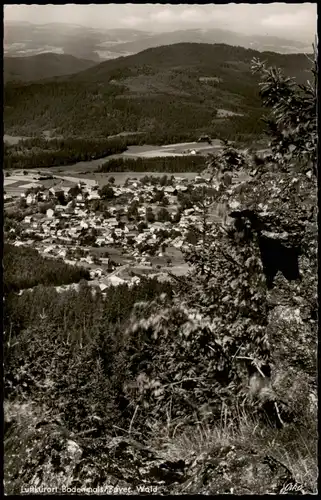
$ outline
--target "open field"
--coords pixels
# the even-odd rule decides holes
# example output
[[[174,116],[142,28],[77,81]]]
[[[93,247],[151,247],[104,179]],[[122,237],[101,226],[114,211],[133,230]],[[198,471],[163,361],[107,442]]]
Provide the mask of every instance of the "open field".
[[[15,136],[7,134],[4,134],[3,138],[4,139],[2,140],[10,145],[14,145],[18,144],[20,140],[25,140],[31,138],[29,137]]]
[[[139,146],[129,146],[127,151],[124,152],[116,156],[121,157],[129,157],[133,158],[138,157],[144,157],[148,158],[160,156],[180,156],[190,154],[190,151],[193,150],[198,154],[207,154],[215,151],[219,148],[221,148],[221,141],[215,139],[210,146],[207,142],[195,142],[179,143],[160,146],[151,146],[147,145]]]
[[[87,173],[89,174],[79,173],[78,176],[79,179],[93,179],[101,186],[105,185],[111,176],[115,178],[115,185],[121,185],[129,178],[140,179],[145,176],[150,176],[159,177],[164,175],[171,176],[171,174],[162,172],[109,172],[107,173]],[[175,173],[174,175],[188,178],[189,180],[193,180],[198,173],[188,172],[184,172],[180,173]]]
[[[30,183],[35,184],[43,185],[47,188],[63,183],[65,184],[76,183],[81,179],[85,180],[90,184],[98,183],[100,187],[107,183],[108,180],[111,176],[115,178],[115,185],[121,185],[125,182],[127,178],[134,178],[139,179],[145,176],[155,176],[170,175],[169,173],[159,172],[119,172],[97,173],[96,171],[100,165],[106,161],[104,158],[95,160],[79,162],[73,165],[65,166],[59,166],[46,170],[46,174],[52,174],[55,178],[51,180],[43,180],[39,181],[34,178],[36,171],[29,171],[27,175],[24,175],[21,170],[13,171],[11,177],[4,177],[4,186],[7,193],[13,196],[18,196],[25,191]],[[214,140],[212,144],[194,142],[171,144],[160,146],[145,145],[143,146],[130,146],[127,151],[121,154],[109,156],[108,159],[123,157],[132,158],[182,155],[193,150],[198,154],[208,154],[220,149],[220,141]],[[182,172],[180,173],[175,173],[175,176],[183,176],[191,180],[199,173],[195,172]]]
[[[69,179],[64,180],[60,178],[47,179],[43,180],[39,180],[35,179],[33,174],[29,175],[21,175],[17,174],[9,177],[4,177],[4,189],[7,194],[15,197],[19,196],[23,193],[28,189],[34,186],[43,186],[47,189],[60,184],[71,186],[78,182],[78,178],[72,183],[67,180]]]
[[[160,146],[147,145],[139,146],[129,146],[126,152],[120,154],[112,155],[105,159],[99,159],[88,161],[78,162],[72,165],[66,166],[59,166],[46,170],[46,174],[53,174],[57,179],[42,181],[37,181],[34,177],[36,174],[36,168],[25,176],[21,170],[13,171],[11,176],[4,179],[4,186],[7,193],[13,196],[18,196],[28,188],[24,185],[30,183],[41,184],[48,188],[62,182],[72,182],[77,183],[79,179],[84,179],[93,184],[97,181],[100,186],[105,185],[109,177],[113,176],[117,185],[123,184],[127,178],[135,178],[139,179],[147,175],[160,176],[165,174],[161,172],[119,172],[97,173],[95,172],[101,164],[114,158],[148,158],[162,156],[181,156],[189,153],[193,150],[198,154],[209,154],[220,148],[220,141],[214,140],[212,145],[203,142],[201,143],[194,142],[171,144]],[[174,174],[177,176],[183,176],[189,179],[193,179],[197,174],[196,172],[183,172]],[[3,139],[17,142],[21,138],[5,135]]]
[[[81,180],[85,180],[89,184],[94,184],[97,182],[100,187],[106,184],[111,176],[115,178],[115,185],[122,185],[129,178],[134,178],[139,179],[147,175],[158,177],[165,175],[171,176],[170,174],[162,172],[111,172],[107,173],[81,172],[70,172],[75,174],[74,176],[55,175],[57,171],[54,169],[48,173],[54,174],[54,179],[40,180],[33,179],[33,176],[25,176],[18,179],[17,176],[6,178],[4,180],[4,188],[7,194],[14,196],[20,196],[31,184],[44,186],[47,190],[48,188],[62,184],[65,186],[70,186],[77,183]],[[194,179],[197,174],[196,172],[183,172],[181,173],[175,173],[175,176],[179,176],[184,177],[190,180]]]
[[[66,174],[73,173],[77,173],[92,172],[98,169],[99,166],[107,161],[117,158],[148,158],[164,156],[177,156],[190,155],[190,151],[193,150],[199,155],[213,153],[221,148],[219,141],[213,141],[213,145],[211,146],[206,143],[196,143],[196,142],[172,144],[161,146],[146,145],[140,146],[129,146],[125,152],[109,156],[105,158],[88,161],[78,162],[72,165],[66,166],[58,166],[53,168],[53,172]]]

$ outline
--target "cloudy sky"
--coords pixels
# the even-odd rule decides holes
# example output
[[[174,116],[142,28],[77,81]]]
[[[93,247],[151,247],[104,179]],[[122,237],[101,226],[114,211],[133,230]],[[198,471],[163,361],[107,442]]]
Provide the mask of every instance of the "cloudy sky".
[[[295,40],[312,41],[316,32],[317,16],[317,3],[288,4],[282,3],[258,4],[230,4],[181,5],[161,4],[101,4],[77,5],[73,4],[57,5],[6,5],[4,11],[4,21],[24,21],[42,24],[53,22],[60,22],[78,24],[90,27],[103,28],[131,28],[150,31],[170,31],[178,29],[199,28],[220,28],[247,34],[273,35]]]

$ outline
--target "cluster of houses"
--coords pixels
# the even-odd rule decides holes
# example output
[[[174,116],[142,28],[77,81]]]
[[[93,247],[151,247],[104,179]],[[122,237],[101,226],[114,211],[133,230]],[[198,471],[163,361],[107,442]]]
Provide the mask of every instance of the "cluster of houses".
[[[51,187],[47,190],[42,186],[35,183],[28,186],[27,192],[21,194],[21,198],[25,199],[27,205],[30,206],[35,204],[39,202],[44,202],[63,198],[67,199],[73,196],[71,194],[75,186],[68,186],[60,185]],[[78,187],[81,191],[75,197],[77,201],[82,201],[87,197],[89,201],[91,200],[100,199],[98,192],[98,184],[89,185],[82,181],[78,185]],[[55,208],[57,209],[57,205]]]
[[[181,249],[190,226],[199,224],[199,209],[195,206],[182,212],[179,220],[174,220],[174,215],[177,211],[177,193],[187,191],[189,184],[207,185],[207,180],[197,176],[192,182],[185,178],[176,177],[172,185],[157,186],[157,190],[163,190],[168,202],[166,208],[171,215],[171,219],[163,222],[157,220],[149,222],[146,216],[151,207],[157,212],[161,209],[162,203],[152,203],[155,195],[155,186],[151,183],[142,182],[136,179],[128,179],[123,186],[113,186],[114,196],[108,204],[108,214],[93,210],[92,202],[101,198],[97,183],[81,182],[77,185],[68,187],[62,185],[47,189],[37,188],[26,195],[25,200],[28,207],[34,207],[33,214],[25,217],[21,224],[20,234],[15,239],[15,245],[29,244],[38,249],[41,254],[62,259],[68,263],[85,265],[90,268],[91,278],[97,281],[101,289],[111,284],[118,284],[127,281],[117,275],[118,269],[112,266],[108,257],[103,257],[103,249],[111,246],[119,248],[121,253],[129,257],[134,265],[151,266],[150,255],[162,257],[167,247],[172,246]],[[129,217],[129,207],[134,201],[138,202],[136,218]],[[40,213],[38,207],[46,202],[50,202],[51,207],[46,209],[45,213]],[[130,277],[130,283],[136,282],[137,278]],[[143,227],[139,227],[140,220],[144,222]],[[96,254],[91,250],[101,248]]]

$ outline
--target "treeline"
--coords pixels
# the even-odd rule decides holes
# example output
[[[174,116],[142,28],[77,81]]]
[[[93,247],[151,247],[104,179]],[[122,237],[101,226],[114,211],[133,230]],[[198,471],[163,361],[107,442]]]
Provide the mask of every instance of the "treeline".
[[[80,267],[70,265],[58,260],[42,257],[36,249],[21,246],[17,247],[7,242],[4,246],[3,258],[4,276],[4,291],[5,293],[33,287],[40,284],[58,286],[78,282],[82,279],[86,280],[90,279],[89,271]]]
[[[47,139],[40,137],[34,137],[27,139],[20,140],[18,144],[14,145],[9,145],[4,142],[4,150],[3,163],[4,169],[23,169],[42,168],[68,165],[82,161],[89,161],[106,157],[126,151],[128,146],[149,144],[154,145],[160,145],[173,143],[194,141],[198,139],[200,135],[194,134],[180,134],[168,132],[170,133],[155,133],[139,134],[102,139],[71,138],[59,139],[61,138]]]
[[[79,291],[73,290],[67,290],[60,294],[52,287],[39,285],[32,291],[23,293],[22,295],[12,294],[7,295],[6,306],[6,317],[19,329],[36,326],[40,313],[45,310],[48,323],[56,329],[68,331],[73,330],[75,335],[83,326],[84,316],[86,320],[87,329],[102,329],[110,323],[116,325],[123,321],[127,320],[134,304],[141,301],[149,301],[159,294],[164,292],[171,295],[172,289],[168,283],[162,283],[154,279],[145,279],[142,283],[130,288],[126,284],[106,289],[105,299],[98,288],[93,295],[92,287],[87,285],[86,282],[80,284]],[[59,274],[59,262],[53,261]],[[34,279],[38,273],[34,270]],[[47,284],[54,285],[53,281],[49,283]]]
[[[102,164],[98,170],[98,172],[125,172],[129,171],[138,172],[167,172],[171,173],[188,172],[201,172],[205,167],[205,156],[197,155],[190,156],[175,156],[147,158],[118,158],[112,159]]]
[[[26,292],[19,296],[13,293],[6,295],[4,315],[4,328],[10,339],[5,348],[5,393],[7,398],[13,398],[21,392],[39,403],[44,402],[52,409],[55,404],[63,416],[63,425],[71,431],[96,428],[95,422],[107,431],[115,421],[121,427],[125,422],[122,416],[124,404],[121,387],[118,387],[119,364],[114,366],[114,360],[122,348],[125,327],[135,303],[153,300],[162,293],[172,294],[170,285],[153,279],[144,281],[130,289],[126,284],[106,289],[106,299],[97,287],[95,295],[86,283],[80,285],[79,291],[69,290],[60,294],[52,287],[37,286],[33,291]],[[45,380],[48,374],[52,383],[46,389]],[[93,408],[98,419],[92,422]],[[97,367],[100,375],[95,377]],[[91,383],[95,379],[94,387]]]
[[[87,161],[106,157],[115,154],[121,153],[127,149],[127,143],[125,139],[117,138],[110,140],[98,140],[78,138],[56,139],[46,140],[42,138],[37,137],[21,141],[15,146],[4,145],[4,169],[41,168],[72,164],[81,161]]]

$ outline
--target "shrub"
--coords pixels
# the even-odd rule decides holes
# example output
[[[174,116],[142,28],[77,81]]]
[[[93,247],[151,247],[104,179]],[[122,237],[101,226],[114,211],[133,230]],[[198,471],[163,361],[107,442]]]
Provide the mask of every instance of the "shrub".
[[[171,220],[171,218],[170,214],[166,208],[161,208],[158,213],[157,216],[158,221],[161,222],[166,222]]]
[[[147,222],[141,221],[137,224],[137,228],[139,232],[143,232],[145,228],[146,229],[148,228],[148,225],[145,223]]]
[[[42,214],[46,214],[47,210],[51,208],[52,209],[54,209],[54,204],[50,202],[46,202],[48,203],[39,203],[39,212]]]
[[[156,222],[155,221],[155,216],[151,208],[152,207],[148,207],[146,211],[146,221],[150,223]]]
[[[112,199],[114,196],[114,191],[112,187],[108,185],[104,185],[99,191],[99,195],[100,195],[102,199],[107,200]]]
[[[37,250],[21,246],[17,247],[10,244],[4,244],[4,264],[5,272],[4,289],[5,293],[12,291],[18,291],[24,288],[30,288],[39,284],[53,285],[59,285],[77,282],[82,278],[89,279],[89,272],[83,268],[71,266],[62,262],[55,261],[51,259],[40,256]]]

